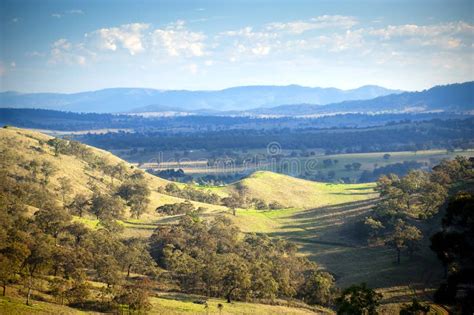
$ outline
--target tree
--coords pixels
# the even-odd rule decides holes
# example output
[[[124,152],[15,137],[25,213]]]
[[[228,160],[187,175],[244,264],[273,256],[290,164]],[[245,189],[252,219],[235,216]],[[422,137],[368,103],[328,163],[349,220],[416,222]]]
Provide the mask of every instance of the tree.
[[[144,178],[141,173],[135,173],[140,175],[133,176],[128,180],[122,183],[122,184],[117,191],[117,195],[121,197],[126,200],[127,204],[130,208],[131,214],[137,218],[137,219],[145,212],[150,201],[148,198],[150,194],[150,190]]]
[[[417,242],[422,238],[422,234],[420,230],[414,226],[409,225],[401,219],[398,219],[395,224],[394,231],[390,240],[386,243],[391,247],[392,247],[396,250],[397,254],[397,264],[400,264],[400,258],[401,250],[409,246],[413,249],[415,248]]]
[[[95,263],[95,267],[99,281],[103,282],[109,287],[113,285],[119,284],[122,280],[122,275],[121,277],[119,265],[117,261],[114,256],[108,255],[102,255],[96,259]]]
[[[72,185],[71,180],[67,177],[62,177],[58,178],[59,187],[59,191],[60,191],[62,197],[63,203],[66,203],[66,195],[70,193],[72,189]]]
[[[323,159],[323,164],[325,168],[331,167],[333,165],[333,161],[330,159],[325,159],[324,161]]]
[[[29,255],[24,259],[21,274],[24,286],[27,290],[26,300],[26,304],[30,306],[31,293],[36,281],[37,276],[48,269],[51,259],[54,243],[49,235],[41,233],[35,230],[28,242]]]
[[[116,165],[112,166],[109,166],[107,169],[107,173],[110,175],[112,184],[113,186],[114,180],[115,179],[123,179],[125,176],[127,172],[127,166],[122,162],[121,162]]]
[[[348,288],[344,289],[340,296],[336,300],[337,314],[344,315],[376,315],[377,313],[376,308],[380,305],[380,301],[382,297],[382,295],[367,287],[365,283],[360,284],[362,285],[354,285]]]
[[[325,272],[317,271],[313,271],[305,282],[303,289],[303,297],[305,301],[309,304],[329,305],[332,303],[334,292],[334,279],[329,273]]]
[[[59,156],[59,153],[60,155],[62,149],[64,148],[66,141],[63,140],[58,138],[54,138],[47,141],[48,145],[52,146],[53,147],[55,156]]]
[[[464,314],[472,314],[474,311],[474,290],[472,284],[474,281],[474,199],[473,193],[461,192],[451,198],[447,206],[445,215],[442,221],[442,230],[431,237],[431,249],[436,253],[438,257],[444,264],[447,275],[446,281],[440,286],[435,294],[435,301],[437,302],[456,306],[458,312]]]
[[[233,215],[235,216],[236,214],[236,209],[240,206],[241,206],[243,202],[238,194],[232,194],[232,195],[228,197],[222,198],[222,204],[230,209],[231,209]]]
[[[120,293],[115,300],[120,304],[124,304],[128,306],[129,310],[136,311],[140,313],[143,311],[145,312],[151,308],[151,304],[149,300],[150,283],[148,279],[144,279],[136,283],[124,285]]]
[[[139,238],[130,238],[123,242],[125,246],[124,251],[120,259],[123,267],[127,272],[127,278],[129,278],[132,270],[135,270],[143,273],[153,271],[155,263],[149,254],[148,246],[146,242]]]
[[[65,292],[65,296],[67,300],[71,303],[80,305],[85,302],[90,295],[90,286],[87,282],[85,278],[85,274],[81,272],[76,272],[70,284],[70,288]]]
[[[45,233],[52,235],[56,240],[60,234],[64,229],[67,225],[71,219],[70,215],[63,209],[53,205],[49,205],[43,209],[38,210],[35,214],[35,222],[40,229]]]
[[[48,183],[49,183],[50,177],[51,176],[57,171],[56,167],[50,162],[49,161],[45,161],[41,164],[40,169],[40,170],[43,176],[41,183],[45,188]]]
[[[407,304],[402,307],[400,311],[400,315],[426,315],[430,310],[430,309],[429,305],[425,306],[418,302],[419,301],[415,298],[414,297],[411,304]]]
[[[89,212],[90,210],[91,202],[87,196],[83,194],[77,194],[73,199],[73,200],[68,206],[68,208],[71,213],[72,214],[80,216],[78,217],[83,217],[84,213]]]
[[[123,217],[124,209],[123,203],[122,203],[120,198],[114,197],[116,198],[103,194],[99,193],[95,193],[92,198],[91,211],[98,219],[120,219]]]
[[[51,295],[53,295],[59,303],[61,305],[65,304],[64,303],[64,299],[66,298],[67,291],[71,289],[71,285],[70,281],[64,279],[58,278],[54,278],[50,283],[50,291]]]
[[[362,164],[358,162],[354,162],[353,164],[352,162],[352,168],[357,171],[360,170],[360,169],[362,165]]]
[[[156,208],[156,212],[168,215],[190,214],[196,210],[193,204],[188,200],[185,201],[181,203],[170,204],[166,204],[162,206]]]
[[[231,303],[232,298],[236,295],[241,295],[241,296],[246,294],[246,290],[251,284],[250,280],[250,276],[249,269],[246,262],[240,257],[234,254],[223,256],[221,262],[220,272],[222,276],[222,292],[226,299],[228,303]]]

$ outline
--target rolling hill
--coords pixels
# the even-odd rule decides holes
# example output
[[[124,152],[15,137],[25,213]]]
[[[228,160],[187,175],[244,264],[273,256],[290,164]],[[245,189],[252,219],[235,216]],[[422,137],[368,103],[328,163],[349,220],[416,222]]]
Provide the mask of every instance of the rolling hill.
[[[267,202],[277,201],[284,205],[285,209],[271,210],[238,209],[235,217],[223,206],[192,202],[197,206],[202,206],[207,209],[201,216],[212,219],[216,215],[225,215],[235,223],[243,232],[254,233],[264,233],[272,237],[289,240],[298,245],[301,254],[307,256],[334,275],[338,286],[345,286],[363,281],[374,287],[392,292],[387,302],[408,301],[412,293],[406,285],[421,284],[425,287],[440,277],[437,271],[442,268],[431,268],[438,265],[435,255],[427,249],[422,258],[415,264],[407,260],[398,265],[393,264],[394,252],[386,247],[370,247],[356,236],[356,222],[368,216],[377,197],[374,193],[372,183],[356,185],[316,183],[269,172],[256,172],[247,178],[225,187],[199,187],[203,190],[209,190],[222,196],[226,196],[241,189],[245,189],[250,198],[260,198]],[[0,153],[11,152],[16,158],[17,164],[34,160],[41,162],[48,161],[56,170],[47,186],[52,192],[57,191],[59,177],[68,177],[74,183],[69,196],[81,192],[90,194],[89,184],[91,181],[105,192],[111,192],[114,187],[109,177],[103,175],[100,170],[88,167],[88,163],[76,156],[62,154],[55,156],[53,148],[46,143],[52,137],[33,131],[10,127],[0,129]],[[158,225],[177,222],[177,216],[158,215],[153,209],[160,205],[185,201],[159,192],[157,188],[162,187],[170,182],[145,173],[147,183],[152,191],[149,211],[139,219],[125,219],[120,223],[124,225],[126,236],[149,236]],[[109,153],[92,147],[88,147],[96,157],[100,157],[108,164],[126,163],[129,173],[133,171],[130,165]],[[181,304],[172,299],[156,300],[157,306],[169,303],[173,306],[193,309],[192,302]],[[97,222],[94,217],[76,218],[91,228],[95,228]],[[17,165],[10,172],[22,175],[21,167]],[[62,204],[61,195],[57,192],[57,202]],[[251,305],[241,305],[247,309],[253,309]],[[120,181],[116,179],[114,185],[118,185]],[[3,159],[0,165],[4,168]]]
[[[474,108],[474,82],[466,82],[464,83],[438,86],[419,92],[407,92],[377,97],[369,100],[351,100],[329,104],[322,106],[307,104],[297,104],[283,105],[271,108],[262,108],[249,111],[253,114],[291,116],[296,115],[300,116],[351,113],[367,113],[400,112],[412,113],[427,112],[471,112]]]
[[[39,108],[81,112],[114,113],[136,111],[140,112],[155,111],[185,111],[208,110],[238,110],[298,103],[326,104],[350,100],[370,99],[379,96],[401,92],[376,86],[365,86],[351,90],[342,90],[334,88],[304,87],[296,85],[288,86],[251,86],[235,87],[217,91],[160,90],[137,88],[114,88],[95,91],[70,94],[50,93],[34,93],[26,94],[14,92],[6,92],[0,93],[0,107],[21,108]]]
[[[343,184],[323,183],[306,180],[267,171],[257,171],[248,177],[228,186],[215,189],[227,192],[235,192],[240,189],[244,189],[250,198],[256,198],[261,199],[268,203],[274,201],[278,202],[288,208],[307,209],[330,205],[342,204],[348,202],[369,199],[375,196],[372,183],[368,184]]]
[[[46,162],[50,164],[55,171],[50,180],[49,186],[54,191],[59,190],[59,184],[58,179],[61,177],[66,177],[71,180],[72,188],[69,195],[72,196],[78,193],[82,193],[88,195],[92,193],[90,187],[91,182],[105,192],[110,192],[121,183],[117,178],[112,185],[112,180],[109,176],[105,176],[100,170],[89,167],[86,161],[76,156],[62,154],[55,156],[53,148],[45,143],[49,140],[54,138],[38,132],[10,127],[0,129],[0,147],[17,157],[18,161],[28,162],[34,160],[40,164]],[[143,172],[151,192],[150,201],[148,208],[148,212],[144,215],[143,220],[148,220],[156,217],[154,211],[157,207],[169,203],[182,202],[185,200],[160,193],[156,190],[170,182],[160,178]],[[92,152],[95,157],[101,159],[109,165],[115,165],[122,163],[127,166],[129,174],[135,170],[132,165],[122,160],[110,153],[99,149],[87,146]],[[204,206],[210,211],[215,211],[224,210],[224,207],[194,202],[196,206]],[[10,170],[10,172],[21,174],[24,172],[18,165],[15,170]],[[57,195],[57,202],[62,203],[61,196]]]

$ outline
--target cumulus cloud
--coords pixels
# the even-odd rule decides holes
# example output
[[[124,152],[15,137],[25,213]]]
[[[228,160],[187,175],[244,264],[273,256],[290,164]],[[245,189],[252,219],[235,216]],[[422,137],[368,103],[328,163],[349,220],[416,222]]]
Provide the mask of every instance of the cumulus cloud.
[[[167,55],[175,57],[181,56],[194,57],[199,57],[205,55],[205,46],[204,41],[206,37],[202,32],[193,32],[185,28],[185,22],[180,20],[175,23],[173,23],[162,29],[157,29],[153,31],[151,40],[153,48],[158,51],[164,51]]]
[[[143,38],[144,36],[143,32],[149,28],[149,24],[143,23],[134,23],[132,24],[126,24],[119,27],[103,28],[86,35],[86,37],[90,38],[97,43],[98,47],[103,50],[107,50],[116,51],[120,47],[127,49],[131,56],[141,52],[144,50]]]
[[[99,29],[87,34],[82,42],[71,43],[65,39],[60,39],[51,46],[50,63],[66,63],[85,64],[91,60],[98,60],[103,56],[114,53],[125,52],[122,56],[126,55],[135,56],[141,54],[143,58],[164,63],[173,63],[180,68],[184,64],[196,65],[183,68],[192,73],[205,72],[207,67],[217,63],[228,62],[233,63],[257,60],[285,60],[313,58],[332,60],[335,54],[342,60],[348,56],[366,57],[366,61],[375,63],[402,62],[412,56],[420,57],[423,52],[427,56],[443,51],[450,51],[465,55],[467,50],[473,51],[474,25],[462,21],[425,25],[406,24],[402,25],[389,25],[382,27],[359,27],[357,19],[349,16],[333,15],[324,15],[305,20],[269,23],[258,28],[250,26],[232,30],[227,30],[211,35],[192,29],[182,20],[160,27],[154,27],[146,23],[134,23]]]

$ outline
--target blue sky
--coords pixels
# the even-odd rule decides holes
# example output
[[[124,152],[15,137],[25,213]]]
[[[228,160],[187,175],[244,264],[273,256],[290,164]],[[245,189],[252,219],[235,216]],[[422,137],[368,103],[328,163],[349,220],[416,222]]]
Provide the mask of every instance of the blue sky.
[[[143,87],[161,89],[216,89],[244,85],[279,85],[298,84],[307,86],[336,87],[346,89],[371,84],[407,90],[420,90],[434,85],[474,80],[474,20],[473,1],[267,1],[17,1],[0,0],[0,89],[27,92],[74,92],[114,87]]]

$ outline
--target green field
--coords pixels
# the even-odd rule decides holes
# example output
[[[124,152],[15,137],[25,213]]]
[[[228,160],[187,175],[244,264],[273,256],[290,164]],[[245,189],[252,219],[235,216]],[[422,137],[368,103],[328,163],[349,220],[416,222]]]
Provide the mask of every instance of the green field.
[[[324,175],[334,171],[334,177],[330,180],[335,181],[348,178],[352,182],[357,182],[364,171],[372,171],[376,168],[398,163],[409,162],[423,163],[423,168],[428,169],[436,165],[443,159],[451,159],[458,155],[469,157],[474,157],[474,150],[458,150],[454,151],[440,150],[407,151],[393,152],[361,153],[326,155],[320,153],[315,149],[315,155],[308,157],[291,157],[289,151],[282,151],[283,157],[275,161],[271,156],[258,165],[251,163],[243,165],[217,163],[208,167],[206,162],[209,157],[206,153],[199,150],[191,152],[185,157],[180,158],[183,162],[177,163],[173,155],[177,153],[183,155],[182,151],[163,152],[159,155],[166,163],[158,164],[154,163],[140,165],[142,169],[152,168],[156,170],[175,169],[182,169],[186,175],[191,176],[195,179],[206,175],[235,175],[246,176],[256,171],[263,170],[280,173],[302,178],[315,176],[320,172]],[[242,152],[236,151],[235,155],[248,156],[258,156],[267,153],[265,149]],[[345,164],[360,163],[361,167],[357,170],[346,170]],[[154,159],[157,155],[149,156],[144,153],[143,160],[149,161]],[[330,166],[325,166],[323,161],[329,159],[337,162]],[[127,155],[120,151],[123,157],[128,159]],[[384,158],[385,153],[390,155],[389,159]]]

